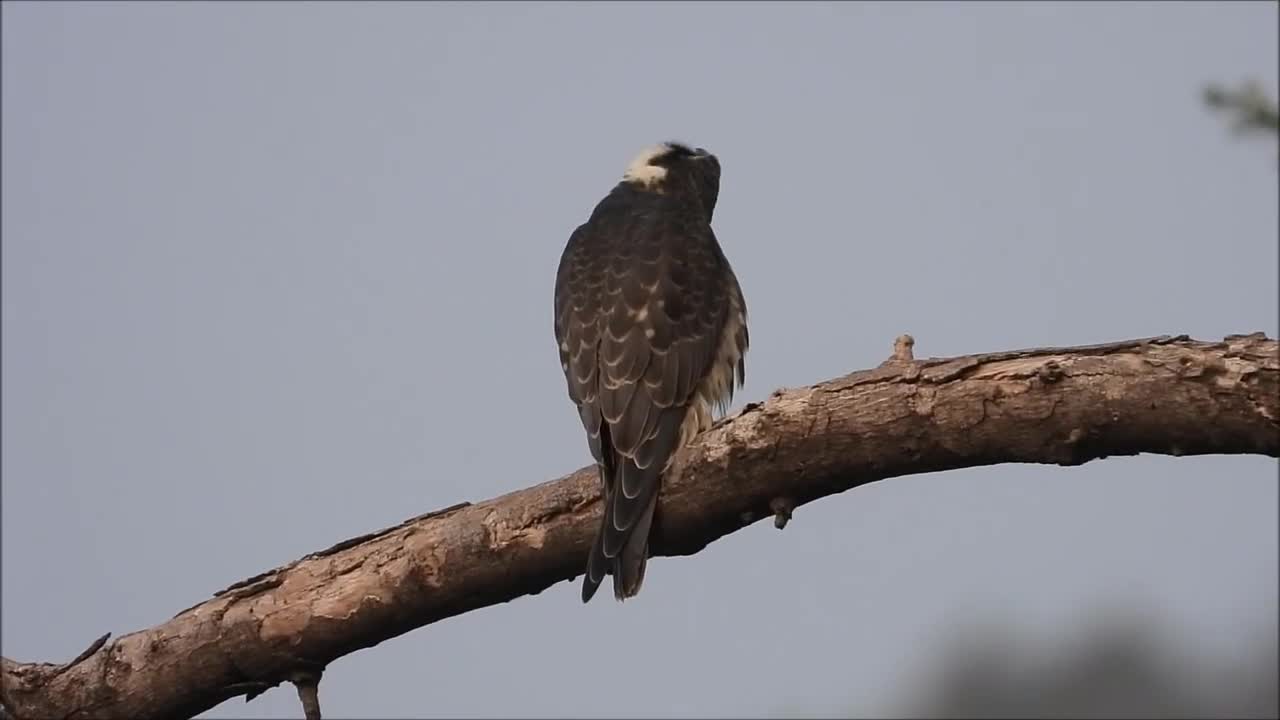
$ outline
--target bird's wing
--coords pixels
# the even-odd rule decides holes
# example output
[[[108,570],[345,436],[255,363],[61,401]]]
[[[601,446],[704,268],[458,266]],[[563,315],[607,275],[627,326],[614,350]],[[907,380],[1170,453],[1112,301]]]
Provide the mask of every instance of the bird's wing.
[[[606,464],[612,457],[607,440],[602,437],[602,424],[598,404],[598,349],[601,321],[605,312],[602,299],[604,274],[608,267],[608,247],[585,223],[574,231],[563,253],[557,273],[554,296],[555,310],[554,316],[555,334],[570,399],[577,405],[593,457],[601,468],[601,476],[608,488],[612,483],[612,472],[606,472]]]

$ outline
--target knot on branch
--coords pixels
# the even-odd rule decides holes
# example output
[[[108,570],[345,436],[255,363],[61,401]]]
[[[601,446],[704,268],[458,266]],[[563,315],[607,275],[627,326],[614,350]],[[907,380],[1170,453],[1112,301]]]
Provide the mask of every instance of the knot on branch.
[[[1050,360],[1048,361],[1037,370],[1037,376],[1044,384],[1051,384],[1056,382],[1062,378],[1064,373],[1061,367],[1056,360]]]
[[[774,514],[774,523],[776,528],[780,530],[785,528],[792,516],[795,506],[794,500],[788,497],[775,497],[770,503],[770,509]]]

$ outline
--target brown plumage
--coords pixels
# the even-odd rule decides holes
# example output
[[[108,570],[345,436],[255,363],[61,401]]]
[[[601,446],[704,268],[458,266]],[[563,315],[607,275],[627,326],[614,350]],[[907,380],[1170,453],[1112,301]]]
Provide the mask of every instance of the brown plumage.
[[[613,575],[614,594],[620,600],[636,595],[642,583],[648,556],[648,540],[662,478],[677,450],[710,425],[714,410],[724,411],[744,377],[744,356],[748,346],[745,302],[736,278],[709,225],[718,196],[720,167],[714,155],[676,143],[665,143],[642,152],[628,168],[623,180],[596,206],[589,219],[572,233],[560,261],[555,288],[555,333],[571,399],[577,406],[604,488],[604,517],[589,555],[582,592],[583,602],[589,601],[606,574]]]

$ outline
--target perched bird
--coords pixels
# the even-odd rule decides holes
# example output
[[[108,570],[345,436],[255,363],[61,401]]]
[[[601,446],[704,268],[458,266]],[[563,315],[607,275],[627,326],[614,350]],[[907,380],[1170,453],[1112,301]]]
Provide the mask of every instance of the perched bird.
[[[612,574],[615,598],[622,601],[640,591],[648,556],[648,540],[662,479],[678,449],[712,424],[713,411],[723,413],[744,380],[744,356],[748,346],[745,302],[737,279],[712,230],[711,222],[719,191],[720,165],[714,154],[669,141],[643,151],[628,166],[622,179],[570,236],[559,263],[554,294],[554,328],[569,395],[577,407],[602,481],[604,496],[603,519],[589,554],[582,590],[583,603],[591,599],[606,574]]]

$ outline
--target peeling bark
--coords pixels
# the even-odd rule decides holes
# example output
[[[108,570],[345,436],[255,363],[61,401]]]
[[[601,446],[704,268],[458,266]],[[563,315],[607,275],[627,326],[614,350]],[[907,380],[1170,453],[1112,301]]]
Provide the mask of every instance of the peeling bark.
[[[888,477],[1011,462],[1074,465],[1109,456],[1148,453],[1179,455],[1255,453],[1280,457],[1280,360],[1277,342],[1257,333],[1213,343],[1166,337],[1076,348],[1047,348],[941,359],[914,360],[910,336],[900,337],[892,357],[879,367],[808,387],[780,390],[711,428],[682,453],[663,487],[651,548],[652,555],[688,555],[749,523],[772,516],[781,528],[798,507],[819,498]],[[561,478],[476,504],[462,503],[333,546],[233,585],[160,625],[108,641],[102,637],[74,661],[61,665],[2,660],[4,707],[16,718],[189,718],[235,695],[253,696],[281,682],[293,682],[318,716],[315,686],[328,662],[447,617],[532,594],[581,573],[599,514],[599,489],[593,466]]]

